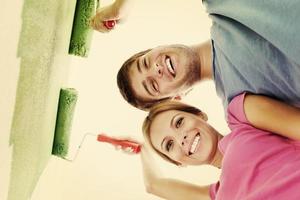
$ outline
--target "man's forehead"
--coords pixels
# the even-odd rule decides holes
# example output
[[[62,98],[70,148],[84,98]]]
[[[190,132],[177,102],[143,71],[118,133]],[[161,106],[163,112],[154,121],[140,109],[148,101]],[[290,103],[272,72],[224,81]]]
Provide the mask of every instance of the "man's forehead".
[[[139,68],[140,68],[139,63],[140,56],[136,57],[133,61],[130,66],[130,67],[129,71],[131,82],[133,77],[134,78],[139,75],[140,71],[141,72]]]
[[[138,62],[141,57],[145,55],[143,54],[141,55],[139,55],[135,57],[132,61],[130,65],[130,71],[132,71],[134,67],[135,68],[138,64]]]
[[[153,100],[155,99],[154,95],[151,91],[149,87],[149,80],[146,76],[146,74],[143,74],[142,70],[142,66],[140,66],[139,60],[135,60],[137,61],[133,62],[131,68],[129,72],[130,78],[129,76],[131,87],[136,96],[137,96],[145,100]]]
[[[146,92],[143,83],[143,78],[141,73],[141,69],[139,69],[139,63],[137,58],[131,65],[129,72],[129,77],[131,86],[134,92],[137,96],[145,96],[145,93],[143,92]]]

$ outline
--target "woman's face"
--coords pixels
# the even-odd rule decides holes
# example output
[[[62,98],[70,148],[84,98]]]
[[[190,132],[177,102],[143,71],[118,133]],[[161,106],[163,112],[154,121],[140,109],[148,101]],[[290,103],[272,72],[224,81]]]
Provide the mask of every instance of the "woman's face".
[[[218,148],[218,141],[219,139],[217,131],[208,124],[205,119],[200,116],[193,114],[181,111],[173,110],[169,110],[171,111],[166,111],[156,116],[151,125],[150,130],[150,141],[156,149],[170,158],[182,164],[189,165],[210,164],[213,160]]]

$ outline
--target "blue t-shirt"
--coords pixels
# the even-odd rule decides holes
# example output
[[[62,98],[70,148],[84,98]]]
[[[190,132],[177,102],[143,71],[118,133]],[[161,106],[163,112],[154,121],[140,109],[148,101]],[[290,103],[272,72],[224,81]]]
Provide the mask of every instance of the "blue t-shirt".
[[[298,17],[300,10],[300,1],[294,0],[285,1],[271,0],[266,1],[258,0],[207,0],[203,1],[212,20],[211,35],[212,39],[213,63],[214,78],[216,86],[217,93],[223,100],[225,110],[233,97],[243,92],[247,92],[266,95],[289,103],[296,106],[300,107],[300,21]]]

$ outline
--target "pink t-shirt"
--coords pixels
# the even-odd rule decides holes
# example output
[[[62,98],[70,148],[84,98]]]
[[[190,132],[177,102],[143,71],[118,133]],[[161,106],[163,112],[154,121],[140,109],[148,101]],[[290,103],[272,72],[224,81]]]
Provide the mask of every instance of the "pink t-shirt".
[[[219,148],[223,155],[222,170],[219,182],[210,186],[210,191],[211,199],[230,200],[300,200],[300,141],[294,141],[276,134],[254,128],[246,118],[243,103],[245,94],[241,94],[232,100],[228,107],[228,123],[231,130],[231,133],[223,138],[219,144]]]

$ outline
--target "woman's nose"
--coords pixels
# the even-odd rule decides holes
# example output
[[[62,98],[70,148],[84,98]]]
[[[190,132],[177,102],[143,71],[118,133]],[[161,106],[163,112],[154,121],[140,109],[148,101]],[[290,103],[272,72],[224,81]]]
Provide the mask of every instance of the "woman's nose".
[[[190,146],[189,142],[190,142],[188,137],[186,136],[188,135],[183,135],[185,136],[181,137],[181,143],[180,143],[182,147],[183,153],[184,151],[186,155],[189,155],[189,150]]]
[[[187,136],[186,135],[182,138],[181,145],[183,146],[187,145]]]

